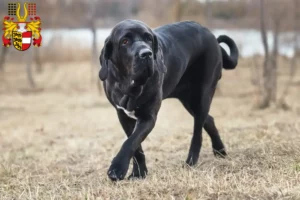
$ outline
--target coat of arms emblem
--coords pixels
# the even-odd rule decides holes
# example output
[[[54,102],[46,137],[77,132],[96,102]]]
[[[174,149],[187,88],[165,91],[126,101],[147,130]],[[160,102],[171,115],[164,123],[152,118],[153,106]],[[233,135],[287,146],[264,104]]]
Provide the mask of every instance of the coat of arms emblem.
[[[21,5],[20,3],[8,3],[8,16],[5,16],[3,24],[4,26],[3,30],[4,32],[2,36],[3,46],[8,47],[12,44],[18,51],[24,51],[30,48],[31,44],[37,47],[41,47],[42,38],[41,33],[41,20],[39,16],[36,16],[36,3],[24,3],[24,15],[22,16],[20,15]],[[16,21],[14,21],[16,16]],[[29,18],[29,20],[26,19]]]

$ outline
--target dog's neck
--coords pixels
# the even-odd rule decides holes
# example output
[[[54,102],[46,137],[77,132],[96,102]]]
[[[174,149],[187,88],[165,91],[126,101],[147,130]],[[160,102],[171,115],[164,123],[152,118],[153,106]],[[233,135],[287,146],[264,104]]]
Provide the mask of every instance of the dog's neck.
[[[147,93],[144,93],[145,88],[154,87],[155,87],[154,83],[158,83],[157,78],[158,80],[158,73],[156,70],[155,73],[145,81],[144,80],[143,85],[140,85],[140,83],[132,82],[131,83],[130,87],[125,91],[127,92],[122,92],[122,88],[119,88],[122,95],[123,95],[119,102],[116,102],[120,108],[124,109],[128,112],[131,112],[136,110],[139,106],[141,104],[149,98],[152,94],[149,93],[150,90],[146,89]],[[119,85],[122,83],[115,83]]]
[[[155,84],[159,84],[161,82],[159,72],[158,74],[158,69],[154,68],[154,72],[151,77],[138,79],[134,81],[129,77],[124,77],[120,76],[120,75],[115,67],[111,67],[113,68],[109,68],[109,79],[111,83],[114,83],[116,88],[117,88],[119,95],[118,94],[119,98],[115,98],[114,102],[116,107],[123,110],[130,118],[131,116],[129,115],[134,115],[135,110],[146,101],[148,100],[148,98],[152,95],[148,92],[153,90],[149,89],[151,90],[146,89],[147,93],[144,93],[144,89],[149,87],[154,88]],[[122,97],[120,98],[119,94]]]
[[[137,105],[136,102],[137,104],[137,98],[139,97],[133,97],[128,95],[124,95],[119,102],[119,106],[125,109],[130,112],[131,111],[135,110]]]

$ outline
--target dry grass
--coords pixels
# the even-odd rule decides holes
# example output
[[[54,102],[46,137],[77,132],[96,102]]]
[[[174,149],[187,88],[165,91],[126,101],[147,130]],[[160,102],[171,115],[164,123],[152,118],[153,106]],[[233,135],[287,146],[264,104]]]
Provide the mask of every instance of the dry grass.
[[[228,159],[217,159],[213,157],[209,138],[205,133],[200,163],[195,168],[183,168],[183,164],[188,152],[189,143],[191,138],[192,118],[176,100],[165,100],[155,128],[143,144],[147,160],[149,175],[145,180],[127,181],[112,183],[106,176],[106,171],[112,158],[116,154],[125,138],[117,119],[115,112],[104,97],[99,96],[96,89],[90,82],[90,68],[88,63],[72,63],[52,69],[51,65],[47,66],[44,73],[37,76],[38,85],[43,89],[28,93],[24,71],[16,66],[8,65],[5,74],[0,76],[0,199],[40,199],[152,199],[283,199],[300,199],[300,125],[299,76],[297,76],[288,100],[292,109],[288,111],[279,110],[272,108],[261,111],[252,109],[257,97],[253,95],[255,90],[250,83],[250,70],[244,67],[250,63],[243,61],[236,71],[224,71],[221,83],[222,95],[217,95],[213,102],[211,113],[214,116],[229,154]],[[283,72],[282,81],[287,80]]]

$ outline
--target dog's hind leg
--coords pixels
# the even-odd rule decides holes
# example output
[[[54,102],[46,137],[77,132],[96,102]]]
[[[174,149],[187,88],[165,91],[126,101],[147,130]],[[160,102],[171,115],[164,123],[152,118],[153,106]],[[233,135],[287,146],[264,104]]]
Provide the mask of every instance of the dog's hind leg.
[[[225,149],[220,137],[219,133],[215,125],[213,117],[208,114],[211,101],[211,95],[205,93],[202,95],[197,97],[193,96],[189,99],[186,95],[184,98],[180,98],[180,100],[189,113],[194,117],[194,126],[193,135],[190,148],[188,157],[186,163],[191,166],[197,163],[199,156],[200,151],[202,144],[202,126],[210,137],[212,142],[213,151],[216,157],[217,156],[225,157],[226,155]],[[197,100],[199,100],[199,98],[201,103],[197,104]]]
[[[217,54],[214,49],[209,49],[213,52],[211,54],[208,50],[207,52],[209,56],[205,56],[205,59],[200,60],[192,65],[194,66],[190,66],[190,78],[188,86],[184,92],[177,96],[181,101],[187,110],[193,115],[194,119],[193,136],[192,138],[188,156],[186,163],[189,165],[193,165],[197,163],[199,156],[202,144],[202,128],[204,128],[207,132],[211,138],[215,154],[217,151],[221,155],[226,155],[224,150],[224,146],[221,140],[217,129],[214,123],[213,118],[209,116],[209,112],[216,85],[221,73],[222,65],[220,54]]]
[[[224,145],[219,134],[219,132],[215,124],[214,119],[211,115],[208,115],[205,121],[204,126],[205,131],[207,132],[211,139],[212,144],[213,152],[215,156],[224,157],[227,155]],[[191,109],[189,100],[187,97],[189,96],[181,96],[183,97],[179,99],[187,111],[193,116],[194,116],[194,111]]]
[[[211,101],[209,96],[207,94],[207,89],[198,87],[196,92],[195,93],[196,88],[193,88],[192,91],[190,104],[190,108],[193,113],[194,119],[193,135],[192,138],[188,156],[186,162],[187,164],[191,166],[196,164],[198,160],[202,143],[202,129],[204,125],[206,119],[208,115],[210,104]]]
[[[225,148],[221,139],[218,131],[215,125],[214,118],[208,114],[208,110],[210,106],[213,95],[215,90],[214,88],[210,88],[210,92],[207,93],[200,96],[194,96],[193,98],[192,92],[195,92],[189,90],[189,88],[184,89],[186,90],[181,90],[177,97],[186,109],[194,118],[194,125],[193,136],[189,153],[186,163],[190,165],[194,165],[197,162],[199,155],[202,142],[202,126],[211,138],[213,151],[215,156],[225,157],[226,153]],[[205,102],[196,106],[197,102],[201,102]],[[198,100],[204,95],[205,95],[204,99]],[[200,105],[206,105],[203,107]],[[191,105],[194,104],[194,106]],[[204,123],[203,121],[204,118]]]
[[[211,115],[208,115],[205,121],[204,126],[205,131],[207,132],[211,139],[213,152],[215,156],[222,157],[224,158],[227,154],[223,143],[220,137],[219,132],[215,124],[214,119]],[[210,98],[212,99],[214,95],[216,88],[217,87],[212,87],[210,93]]]
[[[209,114],[205,122],[204,127],[205,131],[207,132],[211,139],[212,144],[213,152],[215,156],[224,158],[227,154],[225,150],[224,144],[223,143],[220,137],[219,132],[215,125],[214,118],[211,116]]]
[[[145,178],[148,172],[146,165],[146,162],[144,153],[141,144],[135,152],[133,158],[133,169],[131,174],[129,177],[129,179],[136,178]],[[121,110],[117,110],[119,120],[121,124],[123,129],[128,137],[132,134],[133,131],[135,126],[136,120],[133,119],[129,117]]]

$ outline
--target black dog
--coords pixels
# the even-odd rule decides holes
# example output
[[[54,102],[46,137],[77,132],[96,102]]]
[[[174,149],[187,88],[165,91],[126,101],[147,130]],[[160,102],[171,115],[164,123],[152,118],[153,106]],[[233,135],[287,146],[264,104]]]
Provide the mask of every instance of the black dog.
[[[109,36],[105,41],[105,45],[101,52],[100,58],[101,68],[99,75],[104,84],[104,90],[109,101],[116,109],[119,120],[128,138],[124,143],[116,157],[114,158],[108,171],[108,175],[111,180],[120,180],[124,178],[127,172],[131,158],[133,157],[133,171],[130,177],[145,177],[147,173],[144,153],[141,144],[154,127],[162,100],[168,98],[178,98],[186,109],[194,118],[193,137],[186,162],[189,166],[197,163],[202,143],[202,127],[206,130],[211,139],[214,154],[224,157],[226,153],[213,119],[209,114],[210,107],[217,83],[221,76],[222,67],[226,69],[235,69],[238,59],[238,49],[233,40],[224,35],[217,38],[207,29],[195,22],[187,21],[163,26],[153,30],[143,23],[135,20],[125,20],[116,25]],[[231,55],[229,56],[223,48],[219,46],[222,41],[230,47]]]

